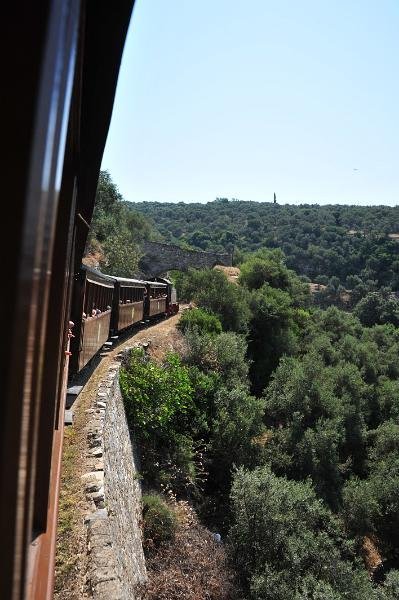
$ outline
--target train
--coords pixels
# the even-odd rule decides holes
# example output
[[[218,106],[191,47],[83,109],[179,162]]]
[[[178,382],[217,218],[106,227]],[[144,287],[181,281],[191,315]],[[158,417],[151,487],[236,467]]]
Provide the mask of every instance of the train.
[[[8,235],[0,235],[3,292],[0,296],[0,326],[6,338],[0,348],[0,387],[2,415],[0,421],[0,525],[2,548],[0,567],[0,600],[51,600],[53,596],[56,535],[66,395],[70,359],[74,360],[72,347],[78,335],[70,339],[69,323],[75,316],[73,308],[77,276],[80,272],[94,207],[98,177],[111,118],[120,65],[135,0],[47,0],[43,2],[8,3],[0,27],[3,46],[2,141],[5,149],[3,195],[7,200],[6,222]],[[123,327],[123,319],[132,317],[132,306],[115,312],[111,312],[102,319],[105,329],[108,318],[112,327]],[[103,287],[104,295],[124,286],[114,278],[110,288]],[[94,325],[87,320],[83,326],[84,334]]]
[[[159,277],[152,280],[144,280],[120,277],[104,274],[98,270],[83,265],[74,278],[74,285],[71,314],[71,321],[73,329],[73,337],[71,337],[69,369],[70,376],[80,372],[102,348],[109,337],[116,336],[138,324],[142,324],[161,317],[167,317],[177,313],[179,309],[177,299],[176,290],[169,279]]]

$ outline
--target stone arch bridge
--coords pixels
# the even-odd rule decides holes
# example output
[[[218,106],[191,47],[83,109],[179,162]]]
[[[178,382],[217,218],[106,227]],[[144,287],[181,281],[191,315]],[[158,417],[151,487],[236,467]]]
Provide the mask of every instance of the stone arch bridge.
[[[145,241],[140,245],[144,256],[140,259],[139,268],[148,277],[158,276],[174,269],[185,271],[189,268],[212,268],[216,265],[228,266],[232,266],[232,254],[224,253],[217,253],[183,249],[177,245],[155,242]]]

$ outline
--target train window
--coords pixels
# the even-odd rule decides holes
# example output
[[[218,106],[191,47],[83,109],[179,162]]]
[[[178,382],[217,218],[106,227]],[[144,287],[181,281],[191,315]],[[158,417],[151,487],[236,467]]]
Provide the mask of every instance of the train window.
[[[132,286],[125,286],[120,288],[119,298],[120,300],[120,304],[132,303],[135,302],[142,301],[144,297],[144,288],[140,287]]]
[[[88,317],[107,311],[112,304],[113,290],[113,286],[87,280],[86,285],[86,289],[84,305],[84,311]]]

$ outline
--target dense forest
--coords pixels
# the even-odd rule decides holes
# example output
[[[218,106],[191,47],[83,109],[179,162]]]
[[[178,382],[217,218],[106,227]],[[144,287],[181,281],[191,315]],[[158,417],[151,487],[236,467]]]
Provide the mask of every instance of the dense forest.
[[[356,316],[332,306],[323,310],[312,305],[308,286],[286,264],[280,251],[262,251],[242,264],[239,285],[229,282],[223,272],[212,269],[175,275],[180,297],[192,301],[199,307],[183,313],[179,326],[185,337],[186,349],[180,356],[171,354],[159,366],[137,350],[122,375],[122,385],[128,417],[142,451],[142,474],[146,485],[162,494],[169,493],[189,499],[206,525],[221,532],[237,582],[236,591],[209,597],[260,600],[346,600],[392,600],[399,595],[399,420],[399,330],[392,324],[364,326]],[[158,518],[158,544],[165,545],[174,532],[159,526],[159,513],[153,507],[145,531],[154,537],[154,513]]]
[[[141,203],[125,203],[132,212],[140,212],[150,223],[163,240],[206,251],[234,251],[236,264],[241,262],[244,254],[263,248],[280,248],[286,256],[287,266],[315,281],[321,276],[320,283],[326,283],[334,276],[342,286],[353,288],[354,282],[349,278],[355,274],[363,281],[375,281],[377,286],[388,286],[395,290],[399,290],[399,238],[393,236],[399,233],[399,207],[375,206],[370,207],[335,205],[285,205],[239,201],[220,198],[206,204],[145,202]]]

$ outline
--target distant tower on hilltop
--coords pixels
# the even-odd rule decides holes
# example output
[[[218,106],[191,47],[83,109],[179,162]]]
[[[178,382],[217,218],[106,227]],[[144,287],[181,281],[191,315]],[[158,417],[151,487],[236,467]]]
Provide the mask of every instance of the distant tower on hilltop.
[[[277,203],[276,194],[275,192],[274,194],[274,204],[276,204]]]

